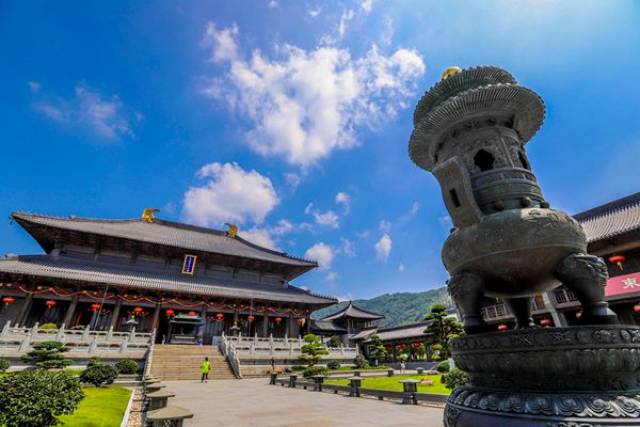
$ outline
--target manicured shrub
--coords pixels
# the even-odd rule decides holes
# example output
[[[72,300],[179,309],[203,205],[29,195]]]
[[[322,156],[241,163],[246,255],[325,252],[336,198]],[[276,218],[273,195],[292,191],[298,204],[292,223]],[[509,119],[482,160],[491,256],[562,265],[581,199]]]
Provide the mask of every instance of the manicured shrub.
[[[138,363],[131,359],[124,359],[119,361],[114,365],[119,374],[133,374],[137,373],[138,369]]]
[[[7,370],[10,366],[10,364],[8,360],[1,358],[0,359],[0,372],[3,372]]]
[[[358,355],[354,360],[354,368],[357,369],[367,369],[369,366],[368,362],[362,355]]]
[[[329,354],[328,350],[322,342],[320,337],[313,334],[306,334],[303,339],[304,343],[301,348],[301,354],[299,358],[300,362],[305,364],[309,367],[313,366],[319,362],[322,356]]]
[[[440,362],[437,366],[437,371],[442,373],[451,371],[450,370],[450,364],[448,360],[447,360]]]
[[[300,371],[302,371],[307,368],[304,366],[299,365],[295,365],[291,367],[291,371],[295,372]]]
[[[441,381],[446,387],[450,389],[454,389],[465,384],[469,383],[469,378],[467,374],[459,369],[455,368],[449,372],[442,375]]]
[[[53,330],[57,329],[57,325],[55,323],[49,322],[48,323],[44,323],[41,325],[39,325],[39,329],[49,330]]]
[[[113,382],[118,375],[118,371],[113,366],[104,364],[96,364],[89,367],[82,372],[80,376],[80,380],[84,383],[89,383],[94,385],[97,387],[113,383]]]
[[[332,369],[339,369],[341,365],[340,364],[338,361],[332,360],[327,363],[327,368]]]
[[[54,372],[39,370],[28,370],[9,373],[0,377],[0,425],[20,427],[44,427],[57,425],[57,416],[72,413],[84,396],[78,379],[64,372]]]
[[[339,336],[335,335],[331,336],[328,342],[328,346],[333,348],[337,348],[342,346],[342,340]]]
[[[317,375],[326,375],[326,374],[328,370],[325,368],[321,366],[311,366],[306,368],[303,372],[303,377],[308,378]]]
[[[63,343],[55,341],[46,341],[33,345],[33,350],[22,356],[22,360],[26,363],[32,364],[41,369],[58,369],[63,368],[72,362],[68,359],[64,358],[64,353],[69,350]]]

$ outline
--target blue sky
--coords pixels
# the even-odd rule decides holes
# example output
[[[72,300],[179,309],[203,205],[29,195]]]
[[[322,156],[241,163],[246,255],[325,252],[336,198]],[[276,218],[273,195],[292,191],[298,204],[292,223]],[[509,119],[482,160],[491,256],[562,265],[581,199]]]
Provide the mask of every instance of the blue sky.
[[[0,2],[0,126],[3,161],[0,170],[0,213],[23,210],[50,214],[113,218],[136,218],[145,207],[160,207],[159,217],[221,228],[224,221],[239,223],[241,235],[296,255],[316,257],[323,267],[295,282],[319,292],[345,298],[370,297],[387,292],[424,290],[439,286],[448,278],[440,260],[440,248],[450,228],[435,178],[411,164],[407,154],[413,108],[423,92],[435,83],[446,66],[498,65],[511,71],[522,84],[537,91],[545,100],[548,115],[542,129],[528,146],[529,158],[550,204],[573,213],[640,190],[637,165],[640,158],[640,92],[636,83],[640,74],[640,6],[635,1],[354,1],[348,2],[267,0],[252,2],[98,2]],[[0,253],[35,253],[40,249],[18,226],[6,220],[0,223]]]

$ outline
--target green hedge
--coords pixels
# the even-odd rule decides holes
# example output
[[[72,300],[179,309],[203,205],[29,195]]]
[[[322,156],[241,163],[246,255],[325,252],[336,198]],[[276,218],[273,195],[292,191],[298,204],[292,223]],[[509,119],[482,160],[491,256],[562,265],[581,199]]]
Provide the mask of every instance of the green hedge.
[[[89,383],[94,385],[97,387],[104,385],[113,383],[113,382],[118,375],[118,371],[113,366],[104,364],[96,364],[89,367],[82,372],[80,376],[80,380],[84,383]]]
[[[133,374],[137,373],[138,369],[138,363],[131,359],[124,359],[119,361],[114,365],[119,374]]]

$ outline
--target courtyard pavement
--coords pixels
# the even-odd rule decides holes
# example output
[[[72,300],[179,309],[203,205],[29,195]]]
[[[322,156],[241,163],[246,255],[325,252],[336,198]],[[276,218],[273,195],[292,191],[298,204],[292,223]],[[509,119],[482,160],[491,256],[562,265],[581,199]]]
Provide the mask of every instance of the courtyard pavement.
[[[170,405],[180,406],[190,409],[194,414],[194,418],[185,422],[185,427],[205,426],[210,427],[222,426],[245,427],[322,427],[357,426],[438,427],[442,426],[443,409],[423,406],[404,405],[391,401],[380,401],[369,398],[354,398],[323,392],[319,392],[268,385],[268,378],[228,380],[214,380],[203,384],[198,381],[165,381],[166,389],[174,392],[176,396],[169,401]]]

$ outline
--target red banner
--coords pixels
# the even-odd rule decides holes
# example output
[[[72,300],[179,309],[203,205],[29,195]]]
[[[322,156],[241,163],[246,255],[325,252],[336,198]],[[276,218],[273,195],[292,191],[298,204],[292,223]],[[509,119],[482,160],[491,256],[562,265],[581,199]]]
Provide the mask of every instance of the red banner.
[[[636,292],[640,292],[640,272],[636,272],[630,274],[613,277],[608,280],[606,286],[605,293],[607,297]]]

